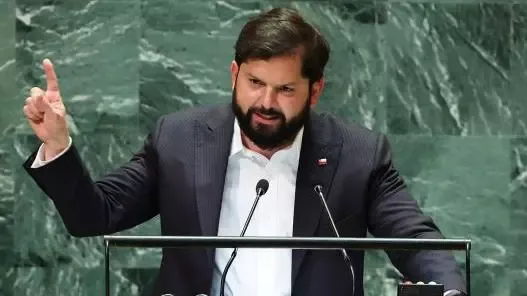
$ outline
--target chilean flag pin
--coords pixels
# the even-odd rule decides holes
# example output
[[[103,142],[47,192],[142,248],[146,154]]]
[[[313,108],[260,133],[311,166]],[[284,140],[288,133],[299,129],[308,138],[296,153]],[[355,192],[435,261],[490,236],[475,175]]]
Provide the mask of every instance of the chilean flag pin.
[[[318,160],[318,165],[321,166],[325,166],[327,164],[327,160],[326,158],[322,158]]]

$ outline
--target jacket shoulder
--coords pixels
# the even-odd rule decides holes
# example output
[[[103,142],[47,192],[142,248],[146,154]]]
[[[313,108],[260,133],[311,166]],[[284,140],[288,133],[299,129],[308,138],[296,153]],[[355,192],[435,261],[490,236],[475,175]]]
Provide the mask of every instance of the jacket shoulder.
[[[225,105],[200,105],[187,108],[183,109],[179,111],[167,114],[161,117],[160,120],[164,121],[164,123],[175,124],[190,124],[195,121],[203,121],[209,118],[213,115],[226,110],[227,106]]]
[[[160,117],[157,121],[154,131],[156,133],[164,133],[168,131],[172,133],[176,131],[180,132],[191,131],[196,122],[202,122],[210,120],[211,118],[224,116],[229,110],[228,105],[200,105],[183,109],[179,111],[166,114]]]

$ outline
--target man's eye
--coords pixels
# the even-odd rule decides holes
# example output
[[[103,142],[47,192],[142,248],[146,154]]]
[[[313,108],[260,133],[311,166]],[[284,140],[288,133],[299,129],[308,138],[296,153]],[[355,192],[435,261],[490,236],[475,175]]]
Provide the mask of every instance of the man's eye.
[[[256,79],[250,79],[250,82],[253,84],[258,85],[262,85],[262,82]]]

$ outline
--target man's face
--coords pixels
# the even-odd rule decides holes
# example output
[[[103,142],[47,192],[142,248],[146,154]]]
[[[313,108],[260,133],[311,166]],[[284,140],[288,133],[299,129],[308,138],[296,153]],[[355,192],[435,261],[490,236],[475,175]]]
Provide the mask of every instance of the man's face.
[[[231,67],[233,95],[233,110],[239,122],[242,131],[251,141],[262,149],[267,150],[289,145],[294,139],[299,130],[308,119],[311,107],[315,105],[318,100],[323,84],[322,80],[314,83],[311,88],[308,79],[301,76],[301,56],[296,55],[277,57],[266,60],[250,60],[239,67],[234,61]]]

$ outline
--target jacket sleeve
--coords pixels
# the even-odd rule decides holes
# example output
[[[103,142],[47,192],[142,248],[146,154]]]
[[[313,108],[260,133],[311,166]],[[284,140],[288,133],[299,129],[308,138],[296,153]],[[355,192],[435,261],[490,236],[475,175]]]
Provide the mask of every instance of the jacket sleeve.
[[[94,181],[84,165],[74,143],[64,154],[44,166],[37,168],[31,168],[38,151],[34,152],[24,163],[23,167],[47,196],[51,198],[70,234],[79,237],[95,236],[113,233],[131,228],[152,218],[159,213],[157,198],[156,174],[157,166],[157,159],[155,147],[155,143],[163,122],[162,118],[158,121],[155,131],[148,135],[141,150],[133,155],[129,161],[117,169],[107,174],[99,180]]]
[[[417,203],[410,195],[402,178],[393,165],[390,146],[385,136],[380,134],[377,143],[375,159],[369,186],[369,193],[370,201],[368,213],[368,224],[369,230],[375,237],[392,238],[409,238],[440,239],[444,238],[440,231],[431,218],[423,214]],[[388,256],[396,268],[409,280],[415,282],[419,281],[426,282],[433,281],[444,285],[446,291],[453,289],[466,293],[466,285],[454,258],[450,251],[387,251]]]

